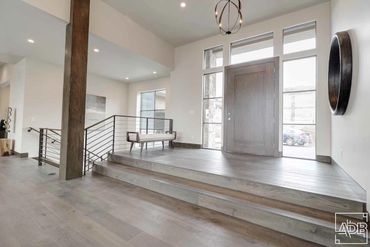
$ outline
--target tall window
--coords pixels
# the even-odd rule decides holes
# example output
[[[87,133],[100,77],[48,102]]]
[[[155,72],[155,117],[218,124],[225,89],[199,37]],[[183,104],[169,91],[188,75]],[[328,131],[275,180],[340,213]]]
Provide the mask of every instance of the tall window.
[[[265,34],[250,38],[240,41],[232,43],[231,46],[231,64],[235,64],[245,62],[257,60],[266,58],[273,57],[274,52],[273,47],[273,32]]]
[[[223,115],[222,111],[223,107],[223,46],[213,48],[204,51],[203,70],[203,118],[202,138],[203,148],[216,149],[221,149],[222,145],[222,121]]]
[[[159,118],[165,118],[165,110],[166,106],[165,102],[166,98],[166,90],[155,90],[157,91],[142,92],[140,95],[140,117]],[[140,125],[140,131],[145,133],[148,129],[148,133],[163,132],[165,128],[164,121],[158,121],[150,120],[147,125],[146,119],[142,119]]]
[[[217,73],[208,74],[203,76],[203,147],[213,149],[221,149],[222,145],[222,138],[223,98],[223,75],[222,71]]]
[[[316,134],[316,96],[317,60],[315,55],[307,55],[306,51],[316,49],[315,23],[313,22],[284,30],[284,54],[290,54],[294,58],[283,62],[283,156],[312,159],[316,158],[315,142]]]

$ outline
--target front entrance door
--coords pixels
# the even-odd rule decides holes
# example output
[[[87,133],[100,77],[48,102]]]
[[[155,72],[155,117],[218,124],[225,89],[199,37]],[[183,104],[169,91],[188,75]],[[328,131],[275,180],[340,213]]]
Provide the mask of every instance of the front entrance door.
[[[278,139],[279,132],[278,115],[279,110],[278,103],[279,88],[278,81],[278,58],[274,58],[242,64],[229,66],[225,68],[225,102],[224,121],[225,125],[224,130],[224,151],[232,153],[240,153],[270,156],[279,156],[278,148],[279,144]]]

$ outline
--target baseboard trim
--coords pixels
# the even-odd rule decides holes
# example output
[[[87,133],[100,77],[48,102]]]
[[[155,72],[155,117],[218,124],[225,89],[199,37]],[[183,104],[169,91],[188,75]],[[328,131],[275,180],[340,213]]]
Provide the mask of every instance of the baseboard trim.
[[[174,147],[177,148],[175,147],[182,148],[196,149],[200,149],[202,148],[201,144],[185,143],[178,142],[174,142]]]
[[[43,158],[41,160],[42,164],[48,164],[57,168],[61,167],[60,166],[59,164],[47,159]],[[39,161],[39,158],[37,157],[33,157],[32,159]]]
[[[29,154],[27,153],[19,153],[13,150],[13,154],[18,157],[21,158],[28,158],[29,156]]]
[[[332,158],[330,156],[320,155],[316,155],[316,160],[320,162],[331,164],[332,164]]]

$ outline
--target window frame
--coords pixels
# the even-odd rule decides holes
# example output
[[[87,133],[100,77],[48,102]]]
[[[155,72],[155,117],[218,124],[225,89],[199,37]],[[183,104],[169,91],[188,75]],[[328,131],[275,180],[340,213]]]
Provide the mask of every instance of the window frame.
[[[318,108],[318,96],[317,92],[319,80],[319,70],[318,63],[319,59],[318,44],[317,40],[318,36],[317,28],[318,26],[318,20],[310,20],[308,21],[289,26],[283,28],[281,32],[281,69],[282,73],[281,81],[282,85],[281,94],[281,101],[282,103],[280,116],[281,118],[281,138],[282,156],[292,158],[310,160],[317,160],[317,130]],[[314,91],[315,95],[315,124],[284,124],[284,92],[284,75],[284,67],[283,69],[284,62],[289,61],[309,58],[311,57],[315,57],[316,65],[315,69],[316,73],[315,78],[315,90],[296,90],[293,92],[303,92]],[[308,126],[314,126],[315,130],[315,135],[314,150],[315,148],[314,158],[309,158],[293,156],[285,156],[284,153],[283,137],[284,125],[295,125],[297,126],[301,125]],[[284,34],[286,30],[291,29],[299,29],[305,26],[307,26],[314,23],[315,29],[315,48],[313,49],[304,50],[290,53],[284,53]]]
[[[282,100],[281,122],[282,124],[282,134],[283,136],[284,126],[314,126],[315,131],[314,140],[315,138],[314,147],[314,158],[301,157],[293,156],[288,156],[284,155],[284,149],[283,138],[281,139],[282,149],[282,157],[301,159],[310,160],[316,160],[317,152],[317,113],[318,115],[317,109],[317,105],[318,101],[317,97],[318,75],[318,56],[317,54],[305,56],[300,54],[306,54],[305,51],[299,51],[301,52],[287,54],[285,55],[289,55],[294,54],[288,58],[282,60],[282,65],[286,62],[303,59],[315,57],[315,88],[307,90],[300,90],[284,91],[284,66],[282,66],[282,92],[281,90]],[[314,92],[315,100],[315,123],[311,124],[307,123],[284,123],[284,94],[295,93],[302,93],[304,92]],[[309,50],[312,52],[313,50]]]
[[[222,150],[222,143],[220,149],[218,149],[206,147],[204,142],[205,140],[204,136],[205,132],[205,125],[207,125],[216,124],[221,126],[221,138],[223,138],[223,118],[221,119],[221,123],[211,123],[205,122],[204,111],[204,104],[205,100],[216,99],[218,99],[217,98],[222,100],[222,114],[223,116],[224,108],[224,99],[223,101],[224,95],[224,90],[223,91],[222,97],[214,97],[204,98],[205,90],[205,76],[213,74],[222,73],[222,88],[224,89],[224,77],[225,58],[224,54],[225,50],[223,45],[216,45],[216,46],[209,48],[203,50],[202,72],[201,77],[202,75],[202,88],[201,103],[202,101],[201,108],[201,137],[202,147],[203,149],[218,150]],[[205,53],[209,50],[215,49],[217,48],[221,48],[223,56],[223,65],[221,66],[216,67],[206,68]],[[220,142],[223,143],[223,140]]]
[[[238,42],[241,42],[245,40],[251,39],[271,33],[272,35],[273,49],[273,53],[272,57],[279,57],[280,63],[279,61],[280,66],[279,81],[280,85],[284,85],[283,76],[284,71],[282,66],[285,61],[293,60],[311,57],[316,57],[315,89],[310,91],[314,91],[315,97],[315,123],[313,124],[315,127],[315,142],[314,140],[315,155],[314,160],[317,160],[317,122],[319,113],[318,112],[318,92],[319,78],[321,78],[322,74],[319,70],[319,65],[322,55],[319,51],[321,48],[319,41],[320,36],[322,36],[318,31],[321,26],[321,19],[315,19],[299,21],[293,24],[271,30],[265,30],[266,32],[244,38],[237,40],[226,40],[222,44],[211,47],[204,47],[202,54],[202,70],[201,74],[202,86],[202,92],[201,119],[200,123],[202,124],[201,130],[202,148],[209,149],[204,147],[204,102],[204,75],[221,72],[223,73],[223,89],[225,85],[224,74],[224,70],[226,66],[232,65],[232,45]],[[300,26],[309,25],[310,23],[314,23],[315,29],[315,48],[313,49],[304,50],[290,53],[284,53],[284,31],[294,28],[299,28]],[[222,46],[223,56],[223,65],[218,67],[208,68],[205,67],[205,52],[211,49],[216,48]],[[284,108],[284,89],[281,87],[279,95],[280,100],[279,121],[279,137],[281,140],[281,147],[279,148],[284,156],[283,144]],[[224,100],[223,98],[222,110],[222,114],[224,114]],[[223,138],[224,128],[223,122],[222,125],[221,129]],[[292,158],[303,159],[308,159],[293,156]],[[301,90],[296,90],[297,93],[304,92]],[[284,124],[288,126],[293,124]],[[311,125],[309,124],[302,124],[305,125]],[[224,120],[222,117],[222,123]]]
[[[272,31],[270,32],[268,32],[249,37],[234,41],[229,44],[229,63],[230,65],[234,65],[243,63],[257,61],[263,59],[271,58],[275,56],[274,38],[274,32]],[[267,40],[271,40],[272,42],[272,55],[271,57],[267,57],[251,60],[245,61],[238,63],[232,63],[232,59],[233,53],[232,55],[233,45],[240,44],[244,43],[245,46],[255,44],[260,42],[267,41]],[[243,45],[238,45],[241,46]]]
[[[165,115],[166,111],[166,104],[164,109],[156,109],[156,104],[157,104],[156,100],[157,92],[161,92],[162,91],[166,92],[166,96],[167,95],[167,91],[164,87],[163,89],[158,89],[146,91],[143,91],[139,92],[140,96],[140,106],[139,111],[140,119],[139,130],[140,134],[144,129],[144,131],[148,130],[149,131],[156,131],[161,129],[155,129],[155,122],[153,122],[153,128],[149,128],[147,125],[148,128],[142,128],[142,118],[152,118],[150,117],[146,117],[141,114],[144,112],[153,112],[153,118],[155,118],[156,112],[163,112]],[[142,95],[148,93],[154,93],[154,108],[152,109],[146,110],[142,110]]]
[[[304,56],[306,55],[303,55],[309,53],[307,54],[314,53],[317,57],[317,44],[318,46],[317,39],[318,34],[317,31],[317,21],[315,20],[311,20],[313,21],[309,21],[302,23],[301,23],[283,28],[282,33],[282,57],[288,56],[287,57],[293,56],[293,57],[298,55],[301,54]],[[315,48],[304,50],[294,52],[286,53],[285,54],[284,47],[284,43],[285,31],[294,29],[303,31],[305,28],[306,27],[311,25],[314,24],[315,30]]]
[[[223,72],[214,72],[212,73],[208,73],[203,75],[203,83],[202,88],[203,86],[202,95],[202,124],[218,124],[222,125],[223,123],[223,117],[221,117],[221,122],[207,122],[205,121],[204,102],[208,100],[221,100],[222,108],[223,108],[224,102],[224,90],[222,92],[222,96],[210,97],[204,97],[205,89],[205,77],[208,75],[216,75],[219,73],[221,73],[223,77]],[[224,84],[222,80],[222,88],[224,89]],[[222,116],[223,114],[223,109],[222,110]]]
[[[213,47],[207,48],[203,50],[202,63],[202,70],[204,71],[208,71],[217,70],[224,67],[225,65],[224,52],[224,48],[222,44],[214,46]],[[206,52],[210,50],[215,50],[219,48],[221,48],[222,56],[223,62],[222,60],[222,65],[213,67],[209,66],[211,67],[207,68],[206,58]]]

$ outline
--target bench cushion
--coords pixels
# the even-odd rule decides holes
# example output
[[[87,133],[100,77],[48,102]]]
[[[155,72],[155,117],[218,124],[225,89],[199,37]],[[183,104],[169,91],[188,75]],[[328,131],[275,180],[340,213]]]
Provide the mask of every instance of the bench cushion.
[[[163,134],[139,134],[139,140],[142,142],[162,141],[167,141],[174,140],[175,138],[175,134],[167,134],[161,133]],[[129,136],[129,140],[134,142],[138,141],[136,139],[136,134],[131,134],[130,132]]]

